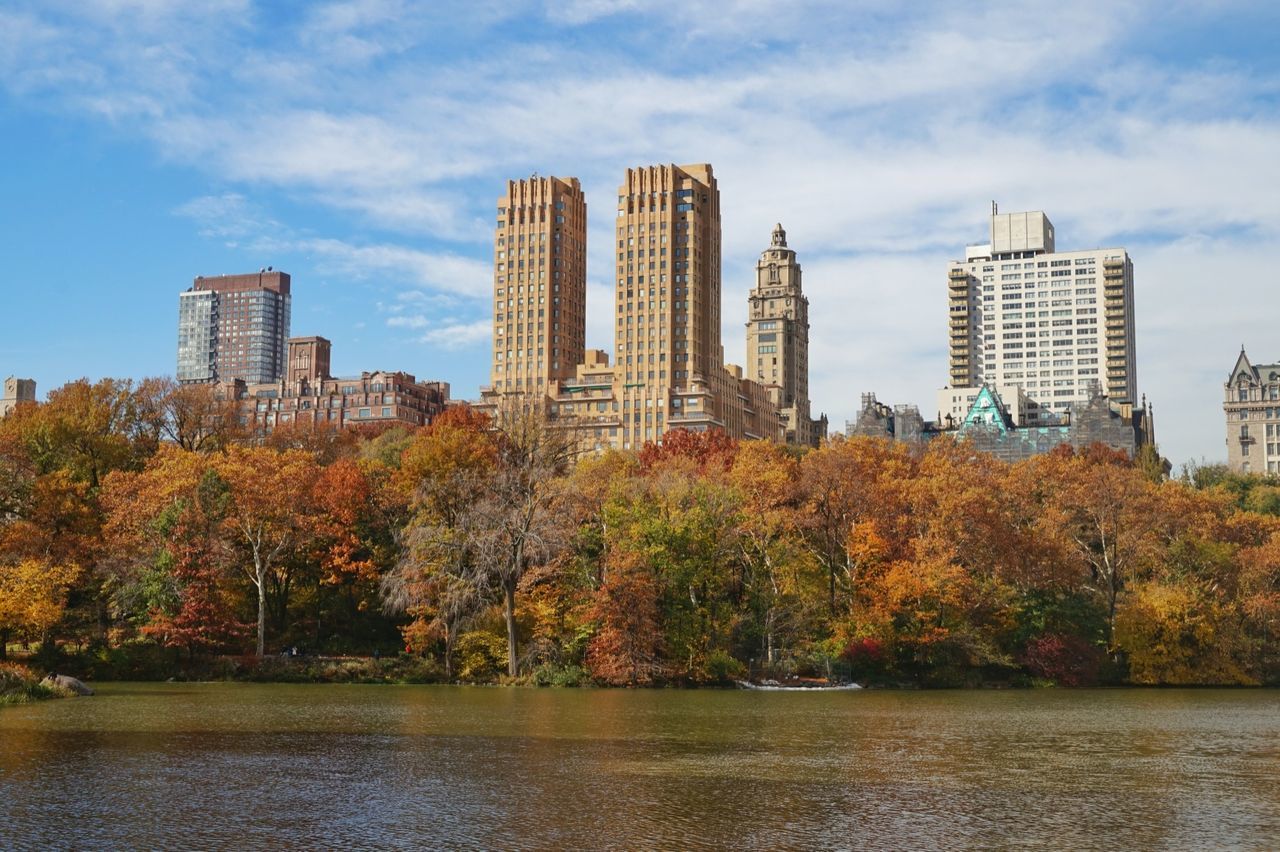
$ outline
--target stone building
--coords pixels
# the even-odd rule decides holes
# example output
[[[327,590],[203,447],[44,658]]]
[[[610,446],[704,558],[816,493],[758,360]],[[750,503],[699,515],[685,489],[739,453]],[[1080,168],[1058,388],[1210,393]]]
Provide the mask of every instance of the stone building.
[[[532,396],[545,395],[555,382],[572,378],[585,353],[586,267],[586,204],[578,178],[535,177],[507,182],[507,191],[498,201],[494,256],[494,335],[491,368],[492,388],[499,392],[515,392]]]
[[[1016,462],[1054,449],[1064,443],[1080,450],[1098,443],[1122,451],[1133,458],[1141,446],[1154,442],[1153,421],[1150,406],[1135,407],[1128,404],[1111,402],[1095,384],[1087,401],[1076,404],[1050,421],[1024,425],[1017,422],[997,391],[988,387],[981,388],[961,421],[941,423],[924,421],[915,406],[897,406],[892,409],[877,400],[874,394],[864,394],[862,408],[856,421],[847,425],[847,435],[883,437],[918,444],[939,435],[950,434],[982,451],[1008,462]]]
[[[817,447],[827,431],[825,415],[816,421],[811,418],[808,382],[809,366],[809,337],[808,300],[802,289],[802,270],[794,250],[788,247],[785,231],[779,222],[772,232],[770,245],[761,255],[756,268],[756,282],[750,293],[746,340],[746,360],[749,377],[764,385],[776,385],[778,389],[778,407],[788,443]]]
[[[1231,470],[1240,473],[1280,473],[1280,363],[1252,365],[1243,347],[1236,363],[1224,386],[1224,408],[1228,465]]]
[[[6,416],[21,403],[36,403],[36,382],[31,379],[24,379],[11,376],[4,381],[3,395],[0,399],[0,417]]]
[[[288,372],[283,380],[267,383],[249,383],[239,380],[220,384],[224,396],[237,400],[240,424],[254,431],[270,432],[281,425],[331,429],[383,424],[399,424],[409,427],[425,426],[449,404],[449,384],[442,382],[419,382],[414,375],[399,371],[372,371],[349,377],[330,376],[331,343],[323,337],[302,337],[288,340]]]

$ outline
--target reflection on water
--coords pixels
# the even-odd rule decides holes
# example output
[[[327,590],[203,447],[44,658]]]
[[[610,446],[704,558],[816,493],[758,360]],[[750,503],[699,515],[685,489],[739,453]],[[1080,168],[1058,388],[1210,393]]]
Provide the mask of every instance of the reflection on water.
[[[1098,691],[782,693],[706,691],[573,691],[403,686],[101,684],[98,696],[0,710],[0,848],[423,848],[976,847],[1270,847],[1280,838],[1280,694],[1260,691]]]

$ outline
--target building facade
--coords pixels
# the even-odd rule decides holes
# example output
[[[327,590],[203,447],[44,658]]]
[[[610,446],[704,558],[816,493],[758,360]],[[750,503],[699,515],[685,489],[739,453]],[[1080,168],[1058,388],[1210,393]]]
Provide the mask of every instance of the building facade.
[[[1108,400],[1095,384],[1087,401],[1074,403],[1067,411],[1056,414],[1051,421],[1018,423],[1010,407],[993,387],[984,386],[978,390],[962,417],[941,422],[924,421],[915,406],[888,406],[877,401],[874,394],[863,394],[861,410],[856,420],[845,425],[848,436],[884,437],[917,445],[940,435],[951,435],[980,451],[1007,462],[1015,462],[1067,445],[1079,450],[1099,444],[1124,452],[1132,458],[1143,445],[1155,442],[1152,409],[1145,403],[1140,407]]]
[[[1243,348],[1224,387],[1224,408],[1228,465],[1236,473],[1280,474],[1280,363],[1253,365]]]
[[[772,232],[769,248],[762,252],[756,268],[756,282],[749,295],[749,317],[746,326],[746,360],[749,377],[761,384],[778,386],[777,405],[788,443],[817,446],[825,435],[825,417],[816,422],[811,418],[808,383],[809,349],[808,300],[802,289],[802,271],[794,250],[788,247],[785,231],[779,222]]]
[[[3,397],[0,397],[0,417],[6,416],[21,403],[36,403],[36,382],[31,379],[24,379],[11,376],[5,379],[3,390]]]
[[[1137,403],[1133,262],[1122,247],[1058,252],[1053,225],[1042,211],[1000,214],[993,203],[988,243],[968,246],[963,259],[948,263],[950,355],[950,390],[1018,385],[1034,405],[1027,414],[1049,419],[1091,399],[1095,382],[1113,403]]]
[[[477,408],[492,413],[505,405],[541,406],[567,428],[577,429],[587,448],[638,448],[648,441],[660,441],[668,429],[723,430],[732,437],[780,440],[783,434],[773,392],[743,374],[743,369],[724,363],[721,336],[721,267],[719,190],[710,164],[648,166],[628,169],[619,188],[614,238],[617,244],[613,358],[598,350],[582,354],[568,376],[544,384],[512,384],[509,373],[494,371],[495,384],[483,389]],[[499,299],[495,289],[495,342],[512,334],[507,299]],[[510,246],[510,222],[499,217],[499,236]],[[495,270],[495,288],[504,271],[510,287],[510,267]],[[511,257],[494,259],[499,267]],[[498,386],[498,376],[509,378]]]
[[[350,377],[334,377],[329,374],[331,343],[323,337],[302,337],[288,340],[288,375],[282,380],[266,383],[248,383],[239,379],[219,384],[225,397],[237,400],[240,425],[257,433],[268,433],[282,426],[333,430],[361,426],[396,424],[412,427],[428,425],[449,403],[449,384],[442,382],[420,382],[411,374],[399,371],[373,371]]]
[[[191,288],[179,296],[177,379],[183,383],[242,381],[251,384],[275,382],[283,378],[291,314],[290,275],[267,268],[256,273],[195,278]]]
[[[577,178],[536,177],[508,182],[506,193],[499,199],[494,251],[494,335],[491,380],[494,390],[542,396],[557,382],[572,378],[585,353],[586,281],[586,202]]]

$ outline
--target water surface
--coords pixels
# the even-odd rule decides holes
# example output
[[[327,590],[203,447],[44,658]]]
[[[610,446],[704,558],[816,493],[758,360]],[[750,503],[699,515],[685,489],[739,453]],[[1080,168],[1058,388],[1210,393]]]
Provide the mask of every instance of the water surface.
[[[0,709],[0,848],[685,848],[1136,848],[1275,847],[1280,841],[1280,694],[1264,691],[1051,691],[769,693],[722,691],[543,690],[418,686],[196,684],[100,684],[97,697]]]

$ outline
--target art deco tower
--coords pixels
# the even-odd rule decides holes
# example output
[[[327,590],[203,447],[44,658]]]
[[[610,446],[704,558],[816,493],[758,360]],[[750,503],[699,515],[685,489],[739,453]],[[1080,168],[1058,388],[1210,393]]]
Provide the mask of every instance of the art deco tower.
[[[787,443],[817,445],[820,438],[810,416],[808,388],[808,300],[802,293],[801,268],[794,251],[787,246],[785,230],[778,223],[772,233],[770,246],[761,255],[757,265],[757,280],[749,296],[750,313],[747,324],[746,369],[749,377],[764,385],[776,385],[779,389],[778,409],[785,426]]]
[[[572,378],[585,353],[586,263],[586,202],[577,178],[534,177],[508,182],[507,191],[498,201],[494,256],[494,338],[491,374],[493,389],[497,393],[545,394],[556,381]]]
[[[617,240],[618,244],[615,345],[617,361],[627,381],[665,388],[688,386],[694,379],[704,379],[724,365],[720,333],[720,229],[719,192],[709,164],[684,166],[662,165],[628,169],[618,192]]]

